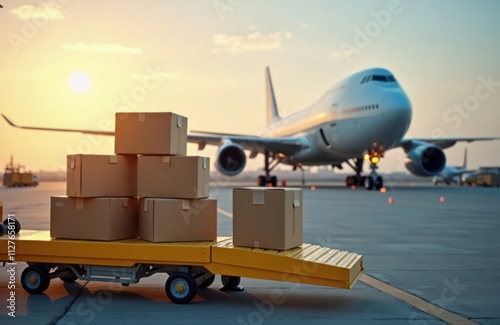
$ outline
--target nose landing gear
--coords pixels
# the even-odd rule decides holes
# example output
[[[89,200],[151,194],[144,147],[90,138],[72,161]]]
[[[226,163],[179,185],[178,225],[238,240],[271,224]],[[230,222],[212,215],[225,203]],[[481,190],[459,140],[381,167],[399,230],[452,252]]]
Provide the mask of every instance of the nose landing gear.
[[[346,161],[350,167],[354,170],[356,174],[346,178],[346,186],[351,187],[364,186],[368,190],[374,190],[372,189],[380,190],[383,186],[383,178],[375,171],[379,168],[377,165],[383,155],[375,151],[371,151],[365,155],[364,159],[370,161],[370,166],[371,173],[367,176],[361,176],[362,171],[363,167],[363,158],[358,158],[354,159],[354,165],[351,161]]]

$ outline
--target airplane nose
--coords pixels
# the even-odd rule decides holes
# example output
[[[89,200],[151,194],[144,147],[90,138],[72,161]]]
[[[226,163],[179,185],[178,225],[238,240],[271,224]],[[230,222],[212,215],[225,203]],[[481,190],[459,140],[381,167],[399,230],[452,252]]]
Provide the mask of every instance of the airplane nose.
[[[385,118],[391,128],[393,129],[394,133],[398,133],[402,137],[406,132],[409,127],[411,120],[412,111],[411,104],[408,98],[404,92],[400,91],[391,91],[383,97],[382,106],[382,112]]]

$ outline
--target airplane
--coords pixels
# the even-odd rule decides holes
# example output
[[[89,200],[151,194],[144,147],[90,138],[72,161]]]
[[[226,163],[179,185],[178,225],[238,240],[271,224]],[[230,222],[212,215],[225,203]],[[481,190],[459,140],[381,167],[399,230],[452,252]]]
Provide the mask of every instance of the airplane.
[[[462,184],[462,175],[474,172],[476,170],[467,170],[467,150],[465,148],[463,166],[446,166],[438,175],[434,176],[432,181],[434,185],[438,185],[440,183],[444,183],[448,185],[452,183]]]
[[[410,100],[392,73],[386,69],[380,68],[367,69],[354,74],[333,85],[311,106],[285,118],[280,116],[271,78],[269,67],[265,69],[267,113],[267,127],[257,136],[238,134],[194,131],[188,135],[188,142],[198,144],[198,149],[203,150],[207,144],[218,146],[215,166],[220,173],[229,176],[239,175],[244,169],[247,158],[245,150],[249,151],[249,158],[254,158],[259,154],[264,154],[264,174],[258,177],[258,186],[277,186],[277,178],[270,173],[279,164],[291,165],[294,170],[301,169],[305,166],[318,166],[329,165],[333,168],[343,169],[344,163],[353,169],[354,174],[346,178],[346,187],[363,186],[370,190],[383,188],[383,179],[377,172],[378,164],[384,157],[386,150],[401,147],[407,155],[404,162],[407,169],[413,174],[420,176],[436,176],[445,168],[446,159],[443,149],[453,146],[457,142],[468,142],[500,139],[496,137],[417,138],[412,140],[403,138],[410,125],[412,114],[412,106]],[[4,118],[11,126],[24,129],[54,131],[75,132],[87,134],[114,135],[113,131],[100,131],[21,126],[16,125],[2,114]],[[369,161],[370,174],[363,175],[363,161]]]

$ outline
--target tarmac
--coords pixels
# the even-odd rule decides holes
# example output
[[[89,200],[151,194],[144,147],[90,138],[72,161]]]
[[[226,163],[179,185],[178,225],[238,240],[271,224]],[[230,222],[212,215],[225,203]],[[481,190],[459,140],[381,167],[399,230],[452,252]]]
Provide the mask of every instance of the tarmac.
[[[157,274],[128,287],[110,283],[77,281],[70,285],[58,279],[53,279],[48,290],[39,295],[29,295],[22,289],[19,278],[26,264],[19,262],[16,268],[16,318],[8,316],[8,269],[0,267],[0,324],[156,324],[161,323],[178,324],[302,324],[309,322],[316,324],[422,324],[500,324],[500,318],[500,211],[500,188],[438,186],[395,182],[387,187],[386,192],[344,188],[341,184],[330,186],[304,187],[304,242],[355,252],[363,255],[365,274],[351,290],[244,278],[241,283],[245,290],[241,292],[219,292],[221,284],[219,277],[210,288],[198,291],[198,296],[188,305],[171,304],[164,291],[166,275]],[[15,213],[24,229],[49,229],[50,195],[65,195],[65,182],[41,183],[38,188],[0,188],[0,199],[4,204],[4,218],[9,213]],[[217,197],[219,206],[218,231],[219,236],[230,236],[232,232],[232,183],[223,187],[212,186],[210,196]]]

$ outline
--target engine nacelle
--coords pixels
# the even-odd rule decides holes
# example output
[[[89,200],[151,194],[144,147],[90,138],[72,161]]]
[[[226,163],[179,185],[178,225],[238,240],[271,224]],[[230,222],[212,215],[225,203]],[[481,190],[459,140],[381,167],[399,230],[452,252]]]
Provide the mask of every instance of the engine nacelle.
[[[217,152],[217,157],[215,165],[217,170],[221,173],[228,176],[234,176],[240,173],[244,169],[246,162],[246,156],[243,148],[239,145],[232,142],[226,142],[220,146]]]
[[[419,176],[433,176],[438,174],[444,169],[446,162],[446,158],[444,153],[441,148],[433,145],[426,145],[422,144],[409,151],[405,163],[406,168],[412,173]]]

